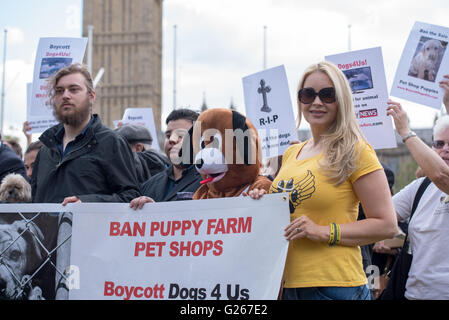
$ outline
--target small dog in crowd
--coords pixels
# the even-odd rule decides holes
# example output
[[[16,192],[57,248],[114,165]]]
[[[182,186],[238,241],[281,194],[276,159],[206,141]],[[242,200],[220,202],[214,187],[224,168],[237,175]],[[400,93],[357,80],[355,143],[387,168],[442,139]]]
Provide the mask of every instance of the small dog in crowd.
[[[30,278],[38,267],[44,261],[44,252],[39,242],[42,242],[44,237],[40,229],[32,222],[27,222],[23,221],[16,221],[11,224],[4,223],[0,224],[0,299],[12,299],[43,300],[41,288],[37,286],[33,287]]]
[[[424,42],[424,43],[419,51],[413,59],[412,64],[409,71],[409,75],[425,80],[434,82],[438,69],[437,71],[440,56],[443,52],[443,47],[440,41],[435,39],[431,39]]]
[[[12,173],[6,176],[2,181],[0,187],[0,201],[8,203],[24,203],[31,202],[31,188],[30,184],[26,181],[24,177],[18,174]]]

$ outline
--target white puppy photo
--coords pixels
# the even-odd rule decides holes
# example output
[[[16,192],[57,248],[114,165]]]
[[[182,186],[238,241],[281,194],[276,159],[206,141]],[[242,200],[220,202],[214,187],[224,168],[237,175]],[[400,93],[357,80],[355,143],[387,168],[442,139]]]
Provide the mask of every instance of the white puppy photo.
[[[414,77],[428,81],[435,82],[436,77],[441,61],[441,59],[445,50],[446,42],[443,43],[439,40],[423,37],[422,37],[419,44],[411,63],[408,75]]]

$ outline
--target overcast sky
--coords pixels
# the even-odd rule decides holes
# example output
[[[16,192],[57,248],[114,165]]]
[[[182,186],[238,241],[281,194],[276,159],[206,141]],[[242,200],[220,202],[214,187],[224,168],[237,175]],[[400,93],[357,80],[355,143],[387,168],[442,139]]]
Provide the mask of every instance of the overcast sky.
[[[173,53],[174,33],[173,26],[177,24],[177,105],[199,109],[205,96],[208,107],[228,107],[232,99],[239,111],[244,112],[242,77],[263,70],[263,44],[264,26],[266,26],[267,44],[266,58],[268,68],[280,65],[285,65],[293,103],[298,81],[305,68],[313,63],[324,60],[324,56],[348,51],[349,25],[352,51],[380,46],[382,48],[388,89],[390,89],[402,51],[414,22],[419,21],[448,27],[449,0],[418,1],[414,0],[340,1],[264,0],[163,0],[163,59],[162,64],[163,120],[171,110],[173,103]],[[12,1],[0,1],[1,55],[3,60],[3,29],[8,28],[5,112],[5,133],[11,132],[14,127],[21,134],[22,123],[26,120],[26,83],[32,81],[36,46],[40,37],[77,37],[81,35],[82,0],[16,0]],[[436,113],[433,109],[395,98],[402,103],[409,113],[412,127],[431,127]]]

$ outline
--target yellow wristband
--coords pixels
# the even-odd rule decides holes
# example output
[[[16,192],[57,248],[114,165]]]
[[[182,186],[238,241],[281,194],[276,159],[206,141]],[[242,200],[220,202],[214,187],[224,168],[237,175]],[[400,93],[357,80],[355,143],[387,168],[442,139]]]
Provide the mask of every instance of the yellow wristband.
[[[339,244],[340,243],[341,235],[341,229],[339,224],[335,224],[336,228],[335,237],[335,244]]]
[[[335,227],[333,223],[331,224],[330,225],[330,234],[328,243],[331,247],[332,246],[335,240]]]

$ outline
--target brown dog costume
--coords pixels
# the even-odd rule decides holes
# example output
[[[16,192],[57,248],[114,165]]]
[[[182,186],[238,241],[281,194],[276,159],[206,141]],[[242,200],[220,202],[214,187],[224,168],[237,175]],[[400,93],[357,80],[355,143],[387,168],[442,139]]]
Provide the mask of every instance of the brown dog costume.
[[[236,111],[216,108],[207,110],[201,114],[190,131],[190,138],[183,142],[183,150],[187,150],[186,143],[190,143],[190,156],[183,158],[183,163],[195,163],[196,168],[204,179],[201,186],[193,195],[193,199],[204,199],[240,196],[243,191],[249,191],[255,188],[269,190],[271,182],[267,177],[259,175],[261,167],[260,144],[256,130],[251,121]]]

